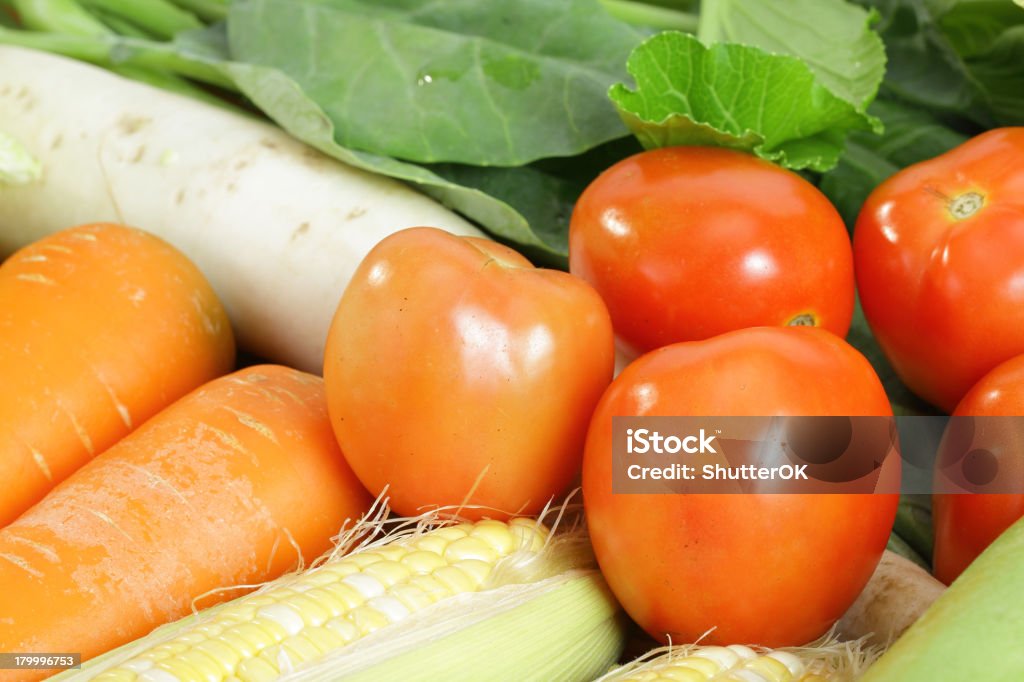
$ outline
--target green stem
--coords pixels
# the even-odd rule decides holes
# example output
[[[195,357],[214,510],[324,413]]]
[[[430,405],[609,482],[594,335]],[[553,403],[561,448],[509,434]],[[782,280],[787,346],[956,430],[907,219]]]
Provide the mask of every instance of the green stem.
[[[614,17],[629,24],[654,28],[660,30],[676,30],[694,34],[698,27],[699,19],[697,15],[664,7],[645,4],[634,0],[599,0],[605,9]]]
[[[25,27],[34,31],[45,31],[75,35],[100,36],[112,33],[110,29],[80,6],[75,0],[13,0],[12,5],[20,18],[21,22]]]
[[[179,8],[167,0],[80,0],[84,6],[102,11],[122,18],[160,38],[171,39],[181,31],[199,28],[203,25],[195,15]]]
[[[122,17],[96,9],[95,16],[116,33],[122,36],[142,39],[153,40],[155,36]]]
[[[15,20],[15,15],[13,7],[10,3],[10,0],[0,0],[0,26],[10,27],[12,28],[17,27],[17,23]]]
[[[232,91],[237,91],[232,81],[213,65],[177,54],[170,45],[111,35],[105,36],[83,36],[23,31],[0,28],[0,42],[59,54],[109,68],[128,66],[150,69],[172,73]]]
[[[153,86],[157,88],[193,98],[222,108],[237,111],[237,109],[221,98],[172,73],[148,68],[139,68],[129,65],[119,65],[111,68],[115,73]]]
[[[170,0],[176,5],[181,8],[189,11],[205,21],[210,22],[222,20],[227,17],[228,9],[228,0]]]

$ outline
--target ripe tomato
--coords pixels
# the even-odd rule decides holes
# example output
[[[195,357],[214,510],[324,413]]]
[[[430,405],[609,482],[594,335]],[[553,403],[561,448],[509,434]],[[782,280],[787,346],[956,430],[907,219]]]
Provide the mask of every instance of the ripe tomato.
[[[876,338],[902,380],[921,397],[947,411],[952,410],[971,386],[998,363],[1024,352],[1024,127],[991,130],[936,158],[909,167],[887,179],[869,196],[858,218],[853,239],[857,282],[866,317]]]
[[[699,340],[744,327],[798,325],[819,326],[845,337],[851,321],[854,298],[853,262],[849,238],[840,216],[824,195],[799,175],[747,154],[721,148],[675,147],[642,152],[611,166],[584,191],[572,213],[570,229],[570,270],[593,284],[608,305],[619,341],[631,353],[642,352],[680,341]]]
[[[471,517],[535,513],[578,476],[588,421],[596,402],[612,377],[614,346],[610,318],[599,296],[584,282],[564,272],[537,269],[511,249],[483,239],[457,237],[434,228],[411,228],[381,240],[360,265],[341,299],[327,339],[324,370],[330,417],[341,448],[359,479],[377,496],[387,487],[393,509],[406,516],[421,513],[426,506],[472,504],[494,509],[465,511]]]
[[[742,329],[706,341],[674,344],[640,357],[616,378],[598,404],[587,438],[583,472],[584,506],[596,556],[613,592],[628,612],[649,634],[662,641],[691,642],[712,628],[707,641],[717,643],[755,642],[766,646],[801,645],[824,633],[850,606],[869,579],[884,550],[896,512],[898,496],[874,494],[612,494],[612,417],[635,415],[745,416],[802,415],[892,415],[883,387],[867,360],[835,335],[819,329],[765,328]],[[882,475],[898,475],[899,457],[889,457]]]
[[[1024,515],[1024,494],[972,494],[940,495],[933,495],[933,520],[935,532],[934,571],[937,578],[947,584],[951,583],[978,555],[1015,521]],[[954,416],[1007,416],[1024,415],[1024,356],[1018,356],[998,366],[982,378],[963,398],[954,412]],[[1005,452],[1000,448],[991,448],[1001,468],[1010,467],[1009,473],[1021,479],[1018,443],[1010,443],[1011,449]]]

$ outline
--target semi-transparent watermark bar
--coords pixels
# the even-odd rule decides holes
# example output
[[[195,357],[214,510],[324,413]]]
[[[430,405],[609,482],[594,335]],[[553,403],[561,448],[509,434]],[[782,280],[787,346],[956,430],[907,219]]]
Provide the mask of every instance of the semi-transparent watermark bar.
[[[1024,494],[1024,416],[980,417],[911,416],[887,417],[708,417],[614,417],[613,422],[613,492],[628,494],[845,493],[912,494]]]
[[[81,653],[20,653],[0,652],[0,670],[52,670],[77,669],[81,667]]]

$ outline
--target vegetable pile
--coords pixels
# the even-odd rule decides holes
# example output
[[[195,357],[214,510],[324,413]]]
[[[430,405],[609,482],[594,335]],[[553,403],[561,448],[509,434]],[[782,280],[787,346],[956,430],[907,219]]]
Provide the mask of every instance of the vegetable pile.
[[[972,417],[1024,418],[1024,2],[1004,0],[227,0],[0,0],[0,475],[0,678],[153,682],[309,680],[980,680],[1024,679],[1024,476],[1015,444],[974,445]],[[617,461],[624,419],[723,418],[851,420],[955,416],[936,444],[935,481],[958,446],[975,492],[898,495],[908,472],[891,429],[873,494],[822,484],[802,494],[763,478],[723,495],[667,485],[624,493]],[[811,461],[832,444],[810,440]],[[694,443],[719,455],[702,429]]]

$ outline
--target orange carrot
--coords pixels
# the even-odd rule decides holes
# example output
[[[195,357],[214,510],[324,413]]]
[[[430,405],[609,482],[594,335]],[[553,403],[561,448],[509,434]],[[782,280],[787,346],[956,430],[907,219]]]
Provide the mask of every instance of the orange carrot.
[[[203,275],[185,256],[160,239],[139,230],[100,223],[62,231],[17,252],[0,267],[0,509],[0,526],[6,525],[47,493],[52,487],[164,407],[209,380],[230,371],[234,358],[234,340],[225,312]]]
[[[322,379],[292,369],[269,365],[249,368],[216,380],[186,396],[75,473],[0,534],[0,652],[69,652],[91,657],[148,633],[153,627],[189,614],[193,599],[216,588],[266,581],[296,566],[300,554],[307,562],[329,549],[331,536],[367,510],[372,500],[343,459],[330,427]],[[202,607],[241,593],[235,591],[203,599]],[[29,680],[40,676],[23,671],[5,678],[0,670],[0,679]]]

